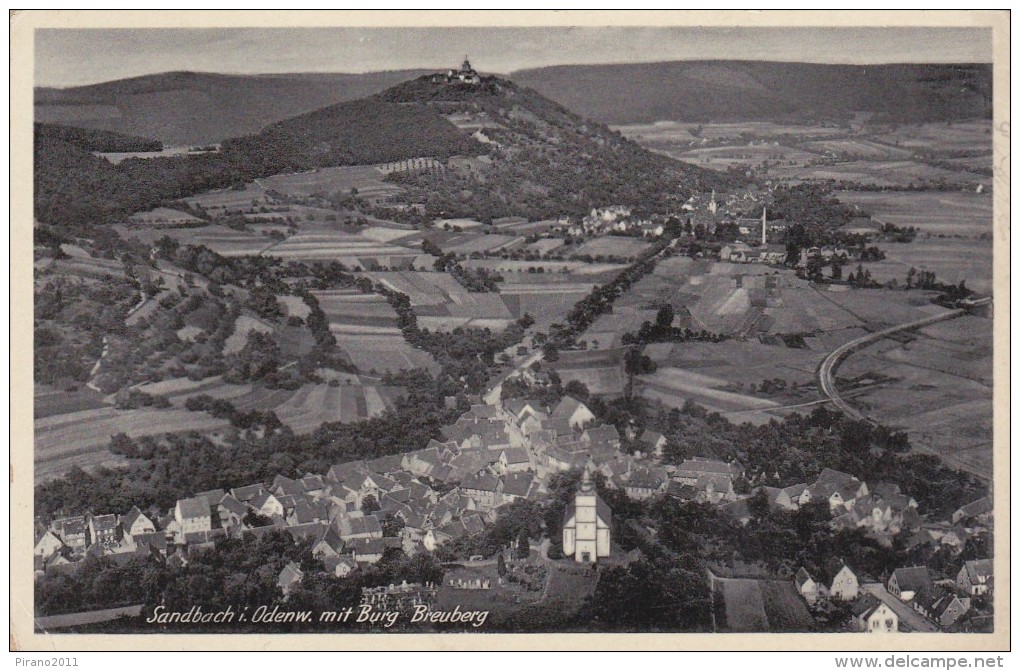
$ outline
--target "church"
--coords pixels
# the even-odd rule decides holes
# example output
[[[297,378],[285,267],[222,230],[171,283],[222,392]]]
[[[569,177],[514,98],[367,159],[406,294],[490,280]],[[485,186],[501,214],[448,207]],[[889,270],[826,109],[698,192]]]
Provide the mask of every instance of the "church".
[[[568,506],[565,514],[563,532],[563,552],[565,556],[573,556],[576,562],[595,563],[598,558],[610,556],[611,511],[609,507],[598,495],[591,474],[590,469],[586,467],[583,478],[575,495],[574,503]]]

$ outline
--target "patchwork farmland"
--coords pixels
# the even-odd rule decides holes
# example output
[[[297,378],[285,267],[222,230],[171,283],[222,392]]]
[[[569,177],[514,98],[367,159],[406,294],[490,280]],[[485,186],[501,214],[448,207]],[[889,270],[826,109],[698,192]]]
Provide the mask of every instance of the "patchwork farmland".
[[[420,367],[436,370],[437,365],[430,355],[409,345],[396,324],[396,314],[384,297],[376,294],[364,294],[352,289],[313,292],[328,320],[330,331],[336,336],[338,347],[345,352],[359,371],[380,373]]]
[[[257,410],[272,410],[282,422],[297,433],[305,433],[313,430],[324,422],[351,422],[378,416],[392,407],[400,393],[400,388],[376,384],[368,378],[348,375],[343,379],[328,383],[302,385],[298,390],[268,389],[250,384],[230,384],[217,377],[199,381],[193,381],[183,378],[145,385],[139,388],[144,392],[167,397],[175,407],[183,408],[188,398],[201,395],[229,401],[240,411]]]

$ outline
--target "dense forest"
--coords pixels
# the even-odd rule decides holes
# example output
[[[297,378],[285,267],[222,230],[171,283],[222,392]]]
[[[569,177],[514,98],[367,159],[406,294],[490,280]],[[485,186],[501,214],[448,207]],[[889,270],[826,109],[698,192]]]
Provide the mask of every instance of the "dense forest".
[[[81,128],[53,124],[35,123],[34,128],[35,138],[48,138],[62,141],[90,152],[158,152],[163,150],[163,144],[158,140],[136,137],[111,131]]]
[[[876,119],[914,122],[991,117],[992,68],[990,63],[854,65],[714,60],[554,66],[513,72],[512,78],[583,115],[607,123],[649,123],[661,120],[720,122],[758,120],[843,122],[856,111],[871,112]]]

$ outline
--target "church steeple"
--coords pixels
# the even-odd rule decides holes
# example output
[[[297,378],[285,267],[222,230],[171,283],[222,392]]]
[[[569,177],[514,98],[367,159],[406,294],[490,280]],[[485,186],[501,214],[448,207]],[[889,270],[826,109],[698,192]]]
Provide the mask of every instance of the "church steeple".
[[[610,533],[611,527],[611,511],[606,503],[598,496],[593,476],[595,469],[594,463],[589,459],[575,494],[573,503],[569,505],[565,513],[563,531],[563,551],[565,555],[572,556],[576,562],[593,563],[599,558],[609,556],[611,551]]]

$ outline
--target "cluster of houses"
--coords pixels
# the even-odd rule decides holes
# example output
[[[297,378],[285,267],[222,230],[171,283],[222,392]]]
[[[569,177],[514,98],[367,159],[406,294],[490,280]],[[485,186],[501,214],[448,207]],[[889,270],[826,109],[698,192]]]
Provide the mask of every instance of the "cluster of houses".
[[[628,206],[616,205],[598,208],[594,208],[578,222],[570,224],[566,229],[567,234],[574,237],[586,235],[603,235],[612,233],[625,234],[639,234],[644,237],[658,237],[664,234],[664,226],[660,223],[648,218],[640,218],[633,215],[632,209]]]
[[[578,400],[567,396],[552,409],[531,401],[508,401],[499,406],[475,405],[424,448],[407,453],[333,465],[325,475],[311,474],[295,479],[277,475],[271,482],[203,492],[178,500],[170,511],[132,509],[122,514],[91,514],[55,519],[47,525],[37,524],[35,549],[36,569],[74,571],[85,556],[101,556],[124,562],[138,556],[154,557],[183,566],[194,553],[210,548],[219,538],[255,536],[285,529],[297,541],[312,540],[314,553],[339,577],[380,560],[387,549],[398,548],[409,555],[483,532],[495,520],[499,506],[542,495],[549,474],[578,467],[592,459],[612,482],[639,497],[663,489],[665,482],[636,467],[637,459],[620,451],[620,437],[614,427],[595,425],[594,413]],[[281,579],[301,579],[295,565]]]
[[[966,616],[973,614],[971,607],[973,597],[990,594],[993,582],[993,563],[990,559],[965,561],[955,580],[934,581],[928,569],[922,566],[896,568],[883,586],[877,583],[865,584],[853,569],[838,560],[829,561],[814,576],[801,566],[794,577],[794,586],[809,606],[813,606],[823,599],[840,602],[849,602],[853,628],[861,632],[882,633],[898,632],[911,624],[903,621],[900,614],[905,609],[913,610],[937,629],[952,630],[962,623]]]
[[[615,426],[598,424],[589,407],[568,395],[551,408],[530,399],[510,399],[498,405],[474,405],[426,447],[406,453],[337,464],[322,475],[312,474],[293,479],[278,474],[271,482],[203,492],[178,500],[170,511],[132,509],[122,514],[90,514],[60,518],[36,526],[36,571],[75,571],[86,556],[106,557],[122,563],[142,555],[182,567],[221,538],[257,536],[279,530],[308,543],[330,572],[341,577],[379,561],[389,549],[410,555],[484,532],[507,503],[544,496],[551,475],[576,468],[602,475],[607,486],[640,500],[662,495],[716,505],[742,523],[750,522],[749,497],[762,491],[772,510],[794,510],[820,500],[828,505],[834,528],[862,529],[883,543],[906,531],[910,547],[933,542],[959,551],[971,536],[992,528],[991,498],[981,499],[961,508],[946,522],[922,521],[915,500],[890,483],[869,484],[847,473],[825,468],[814,482],[778,487],[749,483],[740,464],[696,457],[674,466],[659,463],[667,439],[652,430],[626,436],[639,449],[632,455],[621,450],[621,437]],[[992,561],[966,561],[955,580],[933,585],[924,566],[896,570],[888,581],[888,592],[942,628],[952,628],[970,611],[972,598],[992,593]],[[854,602],[854,620],[860,630],[895,630],[900,626],[896,612],[870,592],[862,594],[857,573],[841,562],[813,576],[802,568],[795,577],[796,589],[810,605],[823,598]],[[278,578],[284,594],[303,579],[301,568],[291,563]],[[590,544],[574,553],[579,561],[594,561],[601,555],[597,525]]]
[[[894,535],[907,532],[907,550],[926,544],[937,545],[958,553],[969,538],[992,528],[992,502],[988,496],[961,507],[948,521],[929,522],[921,518],[916,501],[893,484],[881,483],[871,486],[850,474],[825,468],[813,483],[801,483],[785,487],[758,486],[741,495],[734,491],[734,483],[745,475],[740,464],[694,457],[671,471],[666,494],[683,500],[713,503],[745,525],[750,521],[749,498],[762,491],[771,510],[793,511],[812,502],[824,502],[828,507],[833,529],[861,529],[880,542],[890,544]],[[993,563],[991,559],[965,560],[954,579],[934,581],[927,567],[921,566],[899,568],[892,572],[883,589],[862,589],[861,577],[850,566],[833,559],[812,574],[802,567],[794,575],[794,586],[810,607],[822,599],[851,603],[852,624],[860,631],[895,632],[912,625],[904,622],[889,602],[894,599],[917,613],[938,630],[957,630],[966,623],[973,629],[984,627],[987,616],[972,607],[974,598],[991,594],[993,582]]]

